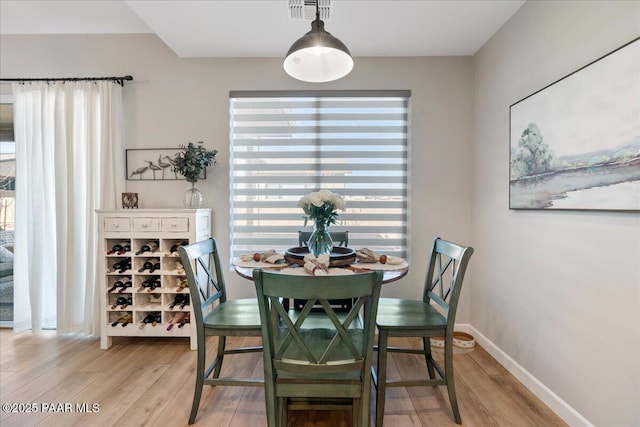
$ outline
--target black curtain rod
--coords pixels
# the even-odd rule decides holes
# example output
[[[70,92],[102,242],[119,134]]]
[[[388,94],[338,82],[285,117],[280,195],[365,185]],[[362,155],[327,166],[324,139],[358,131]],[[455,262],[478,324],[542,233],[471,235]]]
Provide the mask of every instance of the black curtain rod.
[[[129,75],[121,77],[81,77],[59,78],[4,78],[0,79],[0,81],[5,82],[18,82],[41,81],[47,82],[54,81],[114,81],[124,87],[124,81],[132,81],[133,77]]]

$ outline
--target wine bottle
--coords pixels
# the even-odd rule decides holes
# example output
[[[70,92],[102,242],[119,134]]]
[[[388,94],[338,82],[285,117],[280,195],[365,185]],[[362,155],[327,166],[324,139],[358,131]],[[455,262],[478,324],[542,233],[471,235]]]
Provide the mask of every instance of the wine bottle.
[[[124,244],[121,249],[117,253],[117,255],[121,255],[127,252],[130,252],[131,250],[131,246],[129,242],[124,242]]]
[[[185,294],[176,294],[173,301],[169,306],[170,307],[168,308],[172,310],[177,304],[179,304],[183,302],[185,298]]]
[[[128,297],[119,297],[116,299],[116,303],[111,306],[111,309],[115,309],[116,307],[120,305],[122,309],[125,309],[128,305],[132,304],[132,297],[130,296]]]
[[[129,260],[123,260],[115,264],[111,267],[115,270],[120,274],[124,273],[126,271],[131,269],[131,261]]]
[[[176,262],[175,265],[175,273],[177,274],[184,275],[185,273],[183,264],[180,262]]]
[[[173,328],[174,324],[178,323],[183,320],[187,313],[188,312],[178,312],[176,313],[175,313],[166,329],[168,331],[169,331]]]
[[[131,269],[131,264],[130,260],[124,259],[126,260],[121,260],[114,263],[111,268],[106,272],[111,273],[118,271],[116,272],[120,273],[120,274],[125,272],[126,270]]]
[[[149,312],[143,319],[140,323],[139,329],[143,329],[146,324],[151,323],[155,326],[157,316],[159,316],[160,312]]]
[[[107,271],[107,273],[112,273],[120,269],[123,264],[124,260],[119,260],[121,261],[116,261]]]
[[[105,253],[108,255],[110,255],[119,251],[122,249],[122,245],[118,244],[112,246],[112,248]]]
[[[156,313],[154,321],[152,322],[152,326],[154,326],[154,327],[159,323],[161,323],[161,314],[158,310],[158,312],[154,312]]]
[[[187,313],[186,314],[182,320],[181,319],[179,326],[178,324],[178,328],[182,328],[186,323],[190,323],[190,315],[191,314]]]
[[[121,253],[120,252],[128,242],[121,242],[112,246],[112,248],[105,253],[108,255],[110,255],[117,252],[117,253]]]
[[[173,256],[177,256],[178,254],[178,249],[180,246],[184,246],[188,245],[188,242],[183,240],[184,241],[182,241],[171,246],[170,253]]]
[[[151,273],[152,273],[155,271],[160,270],[161,266],[160,261],[159,259],[156,259],[152,260],[153,264],[152,268],[148,271]]]
[[[132,316],[130,313],[127,313],[119,318],[114,322],[110,325],[114,328],[117,324],[122,323],[124,328],[127,324],[131,322]]]
[[[143,292],[146,288],[150,287],[153,282],[153,278],[148,278],[141,283],[141,285],[137,290],[137,292]]]
[[[139,329],[143,329],[146,325],[147,324],[152,322],[153,320],[153,319],[150,314],[147,314],[139,324]]]
[[[187,294],[186,294],[184,299],[179,308],[182,310],[183,309],[188,305],[190,305],[190,296]]]
[[[149,269],[153,268],[153,262],[152,264],[149,260],[145,261],[142,267],[138,269],[138,273],[139,271],[140,273],[146,270],[151,270]]]
[[[133,319],[132,318],[132,314],[128,314],[125,318],[121,325],[122,327],[126,327],[129,323],[131,323]]]
[[[126,260],[123,265],[122,267],[119,271],[119,273],[123,273],[126,271],[131,269],[132,267],[131,260]]]
[[[138,291],[141,292],[145,289],[149,292],[153,291],[157,288],[161,287],[160,277],[158,276],[154,276],[150,277],[146,280],[142,282],[141,286]]]
[[[149,270],[150,273],[152,273],[156,270],[160,270],[160,263],[158,259],[149,259],[144,262],[143,266],[137,271],[141,273],[145,271],[145,270]]]
[[[131,288],[132,287],[132,283],[130,279],[127,279],[120,288],[121,289],[117,292],[119,293],[123,293],[127,288]]]
[[[120,280],[118,280],[114,282],[111,288],[109,288],[107,292],[110,293],[116,290],[117,288],[122,287],[124,286],[124,282]]]
[[[139,250],[134,254],[139,255],[146,252],[155,252],[158,248],[158,243],[155,241],[149,241],[141,246],[140,250]]]
[[[180,292],[184,289],[188,287],[188,283],[187,279],[183,278],[182,278],[176,289],[176,292]]]

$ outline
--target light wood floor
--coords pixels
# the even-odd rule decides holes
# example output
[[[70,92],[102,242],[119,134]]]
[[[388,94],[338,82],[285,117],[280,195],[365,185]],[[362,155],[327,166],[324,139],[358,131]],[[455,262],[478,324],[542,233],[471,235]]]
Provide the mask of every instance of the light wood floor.
[[[195,352],[190,350],[186,339],[146,339],[114,338],[114,345],[108,350],[101,350],[97,339],[58,337],[50,331],[35,335],[28,332],[16,335],[7,329],[0,329],[0,401],[3,405],[0,422],[3,427],[41,425],[52,426],[186,426],[191,404],[195,369]],[[480,347],[471,352],[454,356],[457,392],[463,426],[560,426],[565,424]],[[222,427],[255,427],[266,426],[263,388],[217,387],[205,386],[196,425]],[[393,388],[388,390],[385,417],[385,426],[455,426],[444,387],[414,387],[409,389]],[[336,427],[349,425],[349,412],[295,411],[290,414],[290,425]],[[235,374],[262,377],[261,354],[231,356],[225,370]],[[422,366],[419,357],[408,355],[390,355],[389,376],[414,377]],[[5,413],[4,406],[9,403],[37,404],[38,413]],[[98,412],[79,411],[75,404],[99,405]],[[418,345],[419,341],[400,340],[393,343]],[[239,339],[229,341],[233,345],[239,344]],[[42,413],[42,408],[56,412]],[[246,345],[250,340],[245,338],[241,344]]]

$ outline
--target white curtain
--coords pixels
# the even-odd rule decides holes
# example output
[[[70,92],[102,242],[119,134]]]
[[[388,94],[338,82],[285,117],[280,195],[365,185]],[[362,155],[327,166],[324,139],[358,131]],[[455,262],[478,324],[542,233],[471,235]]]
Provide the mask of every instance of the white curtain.
[[[117,208],[120,195],[124,190],[124,166],[122,140],[122,87],[113,81],[48,83],[14,84],[14,123],[16,147],[16,204],[14,286],[14,332],[56,327],[58,334],[75,334],[94,335],[99,333],[99,299],[96,291],[97,227],[95,208]]]

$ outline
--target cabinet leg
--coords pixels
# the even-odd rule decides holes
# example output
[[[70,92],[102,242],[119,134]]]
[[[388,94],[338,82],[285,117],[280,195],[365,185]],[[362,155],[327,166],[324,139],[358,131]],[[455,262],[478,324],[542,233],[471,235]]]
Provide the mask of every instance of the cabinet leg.
[[[197,337],[193,333],[190,337],[190,349],[193,350],[197,350]]]
[[[103,349],[107,349],[111,347],[112,343],[112,338],[113,337],[109,336],[102,335],[101,337],[100,348]]]

